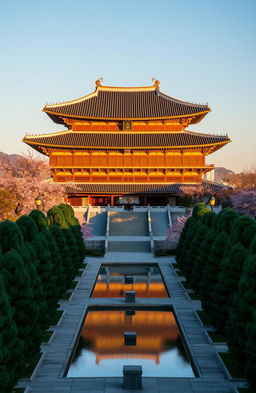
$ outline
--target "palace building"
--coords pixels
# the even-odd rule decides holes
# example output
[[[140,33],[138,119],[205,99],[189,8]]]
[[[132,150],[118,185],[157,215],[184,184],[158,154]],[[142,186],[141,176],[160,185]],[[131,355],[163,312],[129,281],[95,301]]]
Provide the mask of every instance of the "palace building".
[[[174,202],[182,186],[196,186],[202,184],[204,174],[214,169],[214,164],[205,164],[205,157],[231,141],[227,135],[216,135],[197,133],[187,130],[190,124],[199,123],[210,111],[208,105],[193,104],[175,99],[161,92],[159,81],[155,80],[154,85],[146,87],[111,87],[102,85],[100,80],[96,80],[96,90],[89,95],[67,102],[46,106],[42,109],[55,123],[65,125],[68,130],[42,135],[26,135],[22,141],[48,157],[52,174],[53,181],[65,184],[69,202],[73,205],[110,205],[130,203],[159,205]],[[219,186],[213,183],[208,183],[214,192]]]

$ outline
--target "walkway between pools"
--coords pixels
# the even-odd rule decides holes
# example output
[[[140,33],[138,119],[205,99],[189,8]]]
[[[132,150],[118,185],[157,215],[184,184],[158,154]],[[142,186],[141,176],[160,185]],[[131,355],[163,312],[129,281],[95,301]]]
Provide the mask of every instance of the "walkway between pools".
[[[201,322],[195,310],[201,309],[200,301],[191,300],[181,283],[184,279],[175,274],[175,257],[156,257],[150,252],[135,252],[132,247],[129,251],[121,252],[107,252],[104,257],[86,257],[85,262],[85,267],[81,276],[76,277],[77,284],[68,300],[59,301],[59,309],[64,311],[58,325],[49,328],[54,332],[49,342],[41,346],[42,356],[30,379],[20,380],[18,387],[26,388],[25,392],[42,393],[60,392],[65,393],[122,393],[126,392],[169,393],[237,393],[236,387],[244,385],[242,381],[232,380],[217,352],[228,350],[224,344],[213,344],[208,335],[206,328]],[[156,378],[142,377],[142,390],[123,390],[123,377],[89,378],[65,378],[66,371],[84,319],[88,306],[95,305],[127,305],[124,299],[116,298],[91,298],[90,295],[93,289],[98,272],[102,263],[119,263],[157,263],[160,269],[171,298],[137,298],[135,303],[140,305],[167,306],[173,307],[178,318],[181,332],[199,375],[193,378]],[[138,230],[137,236],[145,235],[145,222]],[[165,225],[165,218],[161,217],[158,228]],[[127,245],[130,239],[126,239]]]

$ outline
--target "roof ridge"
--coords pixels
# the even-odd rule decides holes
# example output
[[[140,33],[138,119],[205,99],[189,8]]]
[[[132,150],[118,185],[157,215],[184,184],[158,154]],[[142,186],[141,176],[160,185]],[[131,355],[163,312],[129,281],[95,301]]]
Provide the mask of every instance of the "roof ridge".
[[[208,107],[206,108],[210,109],[207,103],[205,104],[199,104],[191,102],[180,100],[170,96],[164,93],[162,93],[159,89],[158,95],[164,97],[164,98],[169,99],[178,103],[181,103],[185,105],[192,106],[190,105],[201,107]]]

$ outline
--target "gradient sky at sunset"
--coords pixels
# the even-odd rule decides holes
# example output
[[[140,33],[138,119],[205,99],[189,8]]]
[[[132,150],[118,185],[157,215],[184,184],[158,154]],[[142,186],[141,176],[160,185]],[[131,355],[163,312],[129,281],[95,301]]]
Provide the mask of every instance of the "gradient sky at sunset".
[[[200,124],[188,129],[198,132],[228,134],[233,142],[207,158],[207,162],[239,171],[256,167],[256,129],[254,116],[256,109],[256,0],[128,0],[53,0],[13,0],[1,2],[0,45],[0,87],[1,128],[0,151],[8,153],[23,153],[28,148],[20,141],[26,133],[48,133],[64,129],[51,121],[41,110],[46,102],[51,103],[71,100],[92,92],[99,77],[104,77],[103,85],[122,86],[144,86],[152,84],[152,76],[161,81],[161,91],[176,98],[197,103],[208,103],[212,110]]]

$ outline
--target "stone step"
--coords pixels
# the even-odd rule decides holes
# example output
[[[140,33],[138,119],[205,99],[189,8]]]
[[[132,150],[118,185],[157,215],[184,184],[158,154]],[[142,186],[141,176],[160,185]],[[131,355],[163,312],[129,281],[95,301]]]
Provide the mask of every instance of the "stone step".
[[[108,245],[108,248],[110,252],[135,252],[150,252],[150,242],[144,241],[139,241],[141,242],[136,241],[132,242],[133,241],[110,241]]]

